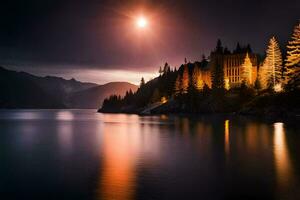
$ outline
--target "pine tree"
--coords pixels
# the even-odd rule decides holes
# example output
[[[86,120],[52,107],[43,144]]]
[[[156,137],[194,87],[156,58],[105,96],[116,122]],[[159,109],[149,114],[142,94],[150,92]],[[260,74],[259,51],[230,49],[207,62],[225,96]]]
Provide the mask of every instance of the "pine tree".
[[[168,63],[166,62],[164,66],[163,73],[164,74],[168,74],[166,73],[170,72],[170,67]]]
[[[188,92],[189,82],[190,82],[189,79],[189,73],[188,66],[186,63],[184,66],[184,69],[182,77],[182,93],[186,93]]]
[[[286,77],[286,81],[290,84],[296,86],[294,87],[299,87],[300,85],[300,20],[299,23],[297,26],[295,26],[293,34],[290,41],[288,42],[287,49],[286,68],[287,71],[285,75]]]
[[[174,90],[175,96],[179,96],[177,95],[181,94],[181,77],[179,73],[177,77],[178,78],[176,78]]]
[[[239,42],[238,41],[235,51],[234,49],[234,53],[241,53],[242,50]]]
[[[283,70],[282,65],[282,57],[278,42],[276,41],[275,37],[272,37],[269,42],[268,49],[267,47],[266,53],[266,57],[262,65],[259,70],[259,80],[263,89],[269,88],[273,88],[273,89],[281,87],[283,80],[282,74]]]
[[[196,65],[194,68],[192,76],[192,85],[195,89],[199,91],[203,89],[204,85],[204,83],[202,79],[202,75],[200,70],[198,66]]]
[[[217,53],[223,53],[223,48],[222,43],[220,39],[218,39],[217,44],[215,51]]]
[[[276,41],[275,37],[272,37],[269,42],[268,48],[266,52],[266,64],[267,64],[269,68],[268,75],[268,81],[269,85],[273,87],[277,84],[282,84],[282,57],[278,42]]]
[[[250,45],[251,44],[247,44],[246,48],[247,52],[248,53],[252,53],[252,49]]]
[[[145,81],[143,77],[142,78],[140,84],[140,88],[141,88],[145,85]]]
[[[245,56],[244,62],[242,66],[242,78],[243,80],[246,84],[248,86],[252,84],[252,68],[253,66],[248,53],[246,53],[246,58]]]
[[[267,64],[267,60],[265,59],[259,69],[258,76],[258,78],[261,84],[261,88],[264,89],[266,89],[269,85],[270,75],[272,71],[270,65]]]
[[[212,85],[212,89],[216,91],[224,91],[225,84],[224,77],[224,71],[222,66],[218,63],[216,63],[216,64],[213,68],[211,72]]]
[[[159,71],[160,77],[163,73],[163,71],[161,66],[160,65]]]

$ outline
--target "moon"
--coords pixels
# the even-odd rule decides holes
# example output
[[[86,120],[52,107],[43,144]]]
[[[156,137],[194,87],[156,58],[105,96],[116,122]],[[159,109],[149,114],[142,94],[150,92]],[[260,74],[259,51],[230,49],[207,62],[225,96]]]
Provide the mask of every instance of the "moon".
[[[148,23],[147,19],[144,17],[139,17],[136,21],[136,23],[137,27],[142,28],[143,28],[147,27]]]

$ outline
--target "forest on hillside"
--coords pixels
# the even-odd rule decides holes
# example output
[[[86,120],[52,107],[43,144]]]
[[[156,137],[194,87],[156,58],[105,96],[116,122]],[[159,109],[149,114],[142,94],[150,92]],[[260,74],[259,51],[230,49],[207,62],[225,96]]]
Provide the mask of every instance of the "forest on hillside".
[[[128,91],[124,97],[113,95],[104,100],[103,104],[99,112],[151,114],[162,113],[239,113],[261,115],[292,116],[300,113],[300,106],[299,108],[300,97],[300,23],[295,28],[286,48],[286,53],[282,51],[275,37],[272,37],[269,41],[264,58],[262,60],[257,54],[257,67],[252,66],[251,57],[252,51],[250,45],[243,47],[238,43],[236,49],[232,51],[222,45],[219,39],[216,46],[207,59],[204,55],[201,61],[189,62],[185,59],[184,63],[178,68],[171,68],[169,64],[165,63],[164,67],[160,67],[158,77],[145,83],[144,77],[141,80],[140,87],[136,92]],[[241,71],[239,75],[240,83],[233,87],[225,76],[222,58],[227,55],[245,55],[241,67]],[[253,72],[253,68],[257,68],[257,74],[254,80]],[[209,69],[209,82],[205,74]]]

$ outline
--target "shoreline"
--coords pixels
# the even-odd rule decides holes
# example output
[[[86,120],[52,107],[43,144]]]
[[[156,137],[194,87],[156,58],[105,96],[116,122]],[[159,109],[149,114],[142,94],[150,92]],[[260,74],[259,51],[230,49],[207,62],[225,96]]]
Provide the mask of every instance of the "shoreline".
[[[171,115],[183,117],[202,117],[206,116],[213,117],[243,117],[251,119],[257,119],[267,121],[277,122],[275,121],[290,122],[299,121],[300,123],[300,114],[296,114],[278,115],[279,114],[268,115],[244,113],[233,112],[223,113],[208,113],[210,112],[202,113],[187,113],[189,112],[181,113],[172,112],[168,113],[163,112],[161,113],[156,113],[144,114],[137,112],[115,112],[101,111],[100,109],[96,112],[104,114],[131,114],[141,116],[158,116],[165,115],[169,116]]]

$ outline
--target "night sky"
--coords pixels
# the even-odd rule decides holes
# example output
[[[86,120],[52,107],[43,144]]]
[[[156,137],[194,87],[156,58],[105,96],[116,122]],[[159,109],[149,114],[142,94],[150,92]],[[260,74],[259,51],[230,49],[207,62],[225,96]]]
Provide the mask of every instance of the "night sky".
[[[207,55],[215,47],[216,41],[219,37],[224,45],[232,49],[238,40],[241,44],[250,43],[255,52],[263,54],[268,40],[272,35],[276,36],[283,48],[292,32],[294,26],[300,18],[300,0],[294,0],[274,1],[270,0],[254,0],[250,1],[234,0],[180,0],[127,1],[73,0],[11,0],[1,4],[0,21],[0,64],[12,69],[28,71],[40,75],[54,75],[69,78],[74,77],[80,80],[101,83],[112,81],[126,81],[137,83],[141,76],[145,76],[148,80],[166,60],[173,66],[177,66],[182,63],[185,57],[191,61],[200,60],[203,53]],[[137,30],[135,23],[135,18],[141,15],[145,16],[149,21],[149,26],[144,30]]]

